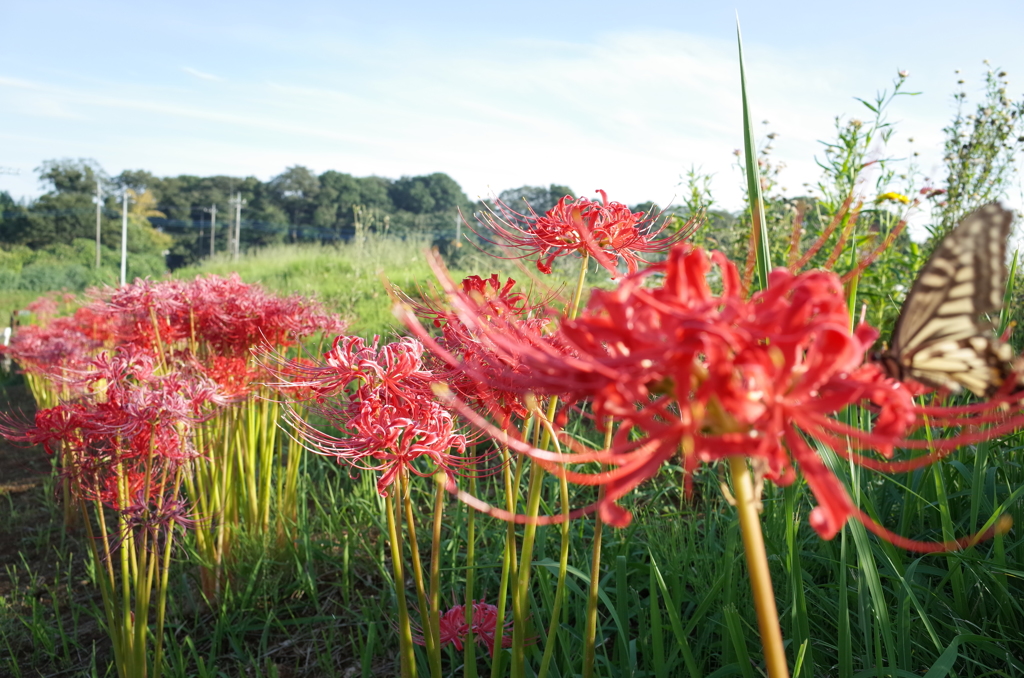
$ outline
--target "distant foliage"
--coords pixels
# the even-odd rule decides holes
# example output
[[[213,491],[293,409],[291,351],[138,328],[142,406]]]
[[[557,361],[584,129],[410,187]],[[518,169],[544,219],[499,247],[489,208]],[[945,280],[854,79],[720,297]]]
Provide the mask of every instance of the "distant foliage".
[[[578,197],[568,186],[552,184],[547,187],[527,185],[503,191],[497,196],[500,201],[511,208],[527,214],[530,208],[540,216],[555,206],[559,199],[568,195]]]
[[[983,98],[973,112],[969,112],[964,79],[957,81],[960,88],[954,97],[958,105],[953,120],[943,131],[946,135],[944,163],[946,171],[945,187],[927,188],[935,200],[933,213],[934,235],[939,240],[968,214],[984,204],[1006,197],[1017,172],[1016,158],[1024,145],[1024,101],[1013,101],[1007,97],[1007,72],[990,68],[986,71]]]

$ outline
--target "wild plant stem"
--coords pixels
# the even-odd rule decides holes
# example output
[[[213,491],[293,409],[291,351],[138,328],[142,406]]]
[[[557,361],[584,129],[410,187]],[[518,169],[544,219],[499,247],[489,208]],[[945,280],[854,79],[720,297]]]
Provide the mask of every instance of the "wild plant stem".
[[[504,620],[507,610],[506,600],[508,596],[508,589],[511,581],[513,587],[512,596],[514,600],[516,594],[514,584],[517,577],[516,544],[515,523],[509,522],[506,526],[506,534],[497,602],[497,620]],[[514,483],[511,467],[511,455],[506,447],[502,450],[503,460],[503,476],[506,499],[506,510],[510,513],[515,513],[517,509],[518,496],[514,489],[519,487],[519,479],[522,466],[522,457],[517,459]],[[498,678],[501,674],[504,655],[497,646],[492,657],[491,678]]]
[[[472,632],[475,580],[476,575],[475,568],[475,519],[476,511],[466,506],[467,510],[466,563],[467,563],[465,593],[465,621],[468,628],[464,649],[464,678],[477,678],[474,636]],[[476,496],[476,478],[470,475],[469,482],[469,491],[471,495]]]
[[[398,608],[399,619],[400,667],[402,678],[415,678],[416,674],[415,660],[409,615],[405,593],[401,533],[393,497],[389,494],[385,499],[385,509],[389,539],[392,555],[392,565]]]
[[[735,456],[730,458],[730,469],[746,559],[768,676],[770,678],[788,678],[789,674],[763,537],[751,477],[746,458]]]
[[[436,651],[431,657],[431,674],[440,678],[441,674],[440,623],[440,559],[442,523],[447,476],[442,470],[434,475],[435,487],[434,517],[431,547],[429,604],[429,620],[430,632],[436,643]]]
[[[598,598],[600,589],[600,570],[603,524],[598,513],[595,517],[594,539],[591,569],[591,584],[589,589],[584,638],[584,654],[583,677],[588,678],[592,677],[595,655],[597,611]],[[612,443],[614,430],[614,419],[610,416],[606,423],[604,449],[609,449]],[[604,498],[604,486],[599,491],[599,501]]]
[[[559,479],[562,512],[564,519],[561,525],[561,536],[559,566],[556,588],[551,610],[552,616],[549,623],[548,632],[540,669],[536,678],[545,678],[559,637],[560,623],[559,625],[560,610],[565,591],[565,587],[569,550],[569,538],[570,534],[568,482],[563,474]]]
[[[513,626],[511,678],[522,678],[525,674],[525,658],[526,628],[529,616],[528,610],[529,604],[530,579],[537,526],[535,521],[530,521],[525,524],[516,589],[513,599],[513,608],[514,622]],[[526,515],[532,517],[538,516],[544,472],[538,464],[532,464],[530,471],[527,499]],[[496,649],[498,635],[496,631]]]
[[[406,472],[399,472],[397,482],[405,509],[406,528],[410,544],[413,575],[416,588],[417,600],[426,649],[429,659],[432,677],[439,678],[440,674],[440,652],[438,637],[434,635],[435,629],[429,622],[429,609],[422,565],[418,548],[418,541],[411,498],[411,486]],[[435,662],[438,668],[435,674]]]
[[[599,514],[595,514],[595,520],[590,580],[590,585],[587,602],[584,638],[584,651],[582,673],[583,678],[593,678],[595,655],[597,616],[597,606],[600,587],[600,570],[603,524]],[[603,495],[603,486],[599,494]]]

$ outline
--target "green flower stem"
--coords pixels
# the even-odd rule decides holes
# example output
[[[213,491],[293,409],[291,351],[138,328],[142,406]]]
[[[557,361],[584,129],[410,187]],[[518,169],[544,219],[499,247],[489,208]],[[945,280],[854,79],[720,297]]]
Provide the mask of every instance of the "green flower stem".
[[[523,538],[517,584],[513,597],[513,616],[512,659],[511,674],[512,678],[520,678],[525,676],[525,655],[526,633],[529,615],[528,611],[529,603],[530,577],[532,569],[533,553],[537,528],[536,521],[528,521],[524,526]],[[526,515],[532,518],[538,516],[544,472],[538,464],[532,464],[528,484]]]
[[[440,674],[440,649],[435,630],[429,622],[429,610],[421,560],[418,548],[418,543],[411,497],[411,484],[406,473],[400,471],[397,476],[397,482],[405,509],[406,528],[410,545],[413,576],[416,588],[417,600],[426,649],[429,659],[432,676],[439,678]],[[434,673],[435,669],[436,663],[438,673]]]
[[[751,475],[745,457],[733,456],[729,461],[744,547],[767,671],[769,678],[788,678],[789,674],[775,600],[753,487]]]
[[[517,578],[516,541],[515,524],[509,521],[506,525],[505,541],[497,602],[497,620],[504,620],[506,612],[506,603],[510,581],[513,586]],[[520,475],[523,463],[521,457],[517,458],[514,482],[511,467],[511,456],[507,448],[503,448],[503,478],[505,487],[506,503],[506,510],[510,513],[515,513],[517,509],[518,495],[512,489],[519,487]],[[497,646],[492,661],[491,678],[500,678],[504,655]],[[516,593],[513,589],[513,599]]]
[[[154,678],[161,678],[163,666],[163,632],[165,621],[168,584],[171,552],[174,535],[174,525],[172,521],[167,527],[167,531],[163,548],[162,560],[160,564],[160,574],[159,587],[157,591],[157,605],[155,631]],[[175,473],[173,496],[179,496],[182,475],[180,469]]]
[[[441,676],[440,617],[440,559],[442,522],[445,496],[446,492],[445,488],[447,477],[443,471],[439,471],[434,475],[435,487],[434,518],[431,547],[429,605],[429,621],[430,631],[436,642],[435,653],[431,657],[431,667],[432,675]]]
[[[416,678],[416,666],[404,582],[402,537],[399,523],[400,519],[400,512],[396,511],[393,498],[390,493],[385,499],[385,509],[390,546],[392,554],[392,565],[399,617],[400,669],[402,678]]]
[[[475,581],[476,574],[475,569],[475,519],[476,511],[467,506],[466,525],[467,529],[466,544],[466,561],[467,565],[465,591],[465,620],[467,626],[472,630]],[[464,647],[464,678],[477,678],[474,636],[471,630],[467,634]],[[471,495],[476,496],[476,478],[472,475],[474,470],[471,466],[469,481],[469,491]]]
[[[594,540],[588,597],[586,613],[586,622],[584,636],[584,649],[583,678],[592,678],[595,658],[597,611],[600,587],[600,570],[603,524],[598,513],[595,517]],[[613,421],[610,416],[607,421],[604,444],[606,450],[611,447],[613,436]],[[604,486],[599,489],[599,501],[604,498]]]
[[[577,317],[585,283],[589,260],[589,252],[584,251],[582,257],[581,265],[576,287],[574,293],[571,307],[568,309],[567,318],[571,320]]]
[[[588,594],[584,640],[584,651],[582,673],[583,678],[593,678],[594,672],[597,617],[597,608],[599,592],[601,553],[603,524],[598,513],[595,519],[592,559],[590,575],[590,586]],[[603,486],[599,494],[603,495]]]
[[[538,678],[545,678],[548,670],[559,635],[560,626],[559,621],[561,607],[565,592],[565,587],[570,541],[569,501],[568,486],[566,478],[563,474],[559,479],[562,514],[560,553],[558,574],[556,588],[552,606],[552,615],[549,625],[545,647]]]
[[[92,502],[97,514],[100,536],[94,534],[85,503],[79,500],[77,504],[82,517],[91,551],[93,556],[105,614],[114,652],[114,660],[120,677],[125,675],[125,651],[116,618],[115,597],[115,576],[110,556],[108,536],[100,502]],[[103,545],[103,552],[101,555],[98,545],[101,541]]]

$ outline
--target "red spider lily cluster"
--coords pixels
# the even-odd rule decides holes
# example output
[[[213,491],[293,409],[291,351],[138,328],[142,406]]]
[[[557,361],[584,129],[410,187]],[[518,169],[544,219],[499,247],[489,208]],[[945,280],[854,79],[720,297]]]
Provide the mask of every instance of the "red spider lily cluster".
[[[292,361],[280,365],[279,376],[291,380],[279,387],[313,393],[320,404],[316,409],[339,429],[341,437],[319,431],[297,416],[292,417],[300,433],[313,452],[333,457],[356,468],[379,473],[377,487],[384,496],[399,473],[408,471],[425,477],[442,470],[451,478],[480,459],[466,455],[466,437],[457,431],[451,411],[435,399],[432,386],[439,378],[423,364],[423,345],[412,339],[403,339],[380,347],[378,338],[368,344],[361,338],[339,335],[324,356],[324,364],[312,366]],[[412,463],[421,458],[431,461],[430,469],[419,469]]]
[[[192,442],[191,431],[214,392],[212,386],[176,373],[159,375],[154,372],[155,357],[130,347],[123,347],[110,356],[104,355],[91,361],[73,390],[86,395],[37,412],[33,426],[14,427],[8,420],[0,431],[11,440],[43,445],[47,452],[61,456],[60,475],[73,500],[84,503],[98,502],[131,518],[129,524],[136,528],[153,528],[156,520],[162,526],[168,521],[188,525],[187,512],[177,497],[176,475],[197,453]]]
[[[923,544],[896,537],[860,511],[809,441],[829,447],[840,456],[877,470],[900,472],[924,466],[956,448],[1024,425],[1019,398],[1009,395],[1009,386],[992,401],[969,407],[924,407],[914,404],[915,389],[885,377],[865,356],[878,332],[863,324],[853,332],[840,279],[829,271],[794,274],[782,268],[772,271],[767,290],[745,297],[737,268],[718,251],[710,254],[683,243],[672,248],[667,261],[625,278],[614,290],[595,290],[585,311],[575,320],[561,322],[554,339],[520,327],[513,317],[482,314],[472,299],[449,284],[448,291],[463,323],[498,357],[486,370],[459,360],[408,317],[410,328],[437,353],[478,381],[506,392],[558,396],[568,404],[588,402],[599,430],[611,419],[617,427],[609,449],[593,450],[564,434],[559,439],[569,451],[551,452],[536,448],[487,422],[467,405],[455,405],[476,425],[570,482],[605,486],[604,496],[595,506],[604,522],[624,527],[632,516],[616,502],[679,452],[688,476],[700,464],[742,455],[763,462],[767,477],[782,485],[792,483],[799,469],[819,503],[810,516],[810,523],[823,538],[832,538],[851,516],[899,545],[933,551],[950,545]],[[863,405],[876,414],[868,431],[845,425],[835,416],[849,405]],[[965,432],[931,443],[911,437],[926,424]],[[930,453],[907,460],[890,461],[894,448],[929,449]],[[574,464],[600,463],[604,470],[594,473],[574,470]],[[517,519],[465,496],[467,500],[493,514]],[[715,281],[722,290],[715,294],[709,281]]]
[[[473,603],[473,620],[471,624],[466,624],[466,611],[464,605],[455,605],[440,616],[440,646],[452,644],[457,651],[462,651],[467,638],[471,632],[476,641],[484,645],[493,658],[498,641],[498,610],[496,606],[479,601]],[[512,620],[508,620],[501,627],[500,646],[506,648],[512,645],[512,636],[505,634],[511,632]],[[424,645],[426,641],[420,634],[413,638],[417,644]]]
[[[215,276],[199,277],[190,282],[178,281],[157,282],[138,280],[133,284],[103,291],[98,297],[95,311],[117,317],[116,336],[119,341],[152,348],[159,344],[173,346],[191,342],[211,354],[225,356],[246,356],[250,347],[265,344],[282,347],[290,346],[297,340],[320,331],[342,331],[341,321],[301,295],[283,298],[243,282],[236,273],[227,278]]]
[[[525,419],[528,413],[526,404],[519,393],[503,390],[495,386],[495,379],[481,381],[470,375],[479,371],[496,375],[507,370],[516,371],[520,367],[506,355],[493,351],[484,337],[479,336],[463,322],[458,312],[439,301],[424,304],[400,294],[403,303],[419,317],[432,320],[435,327],[440,328],[441,336],[437,342],[450,357],[448,362],[435,360],[435,371],[443,382],[463,400],[501,422],[503,428],[509,426],[514,418]],[[526,294],[515,290],[516,281],[509,277],[503,284],[496,273],[487,278],[471,275],[462,281],[460,299],[472,308],[472,314],[514,324],[519,331],[530,335],[539,341],[554,324],[543,304],[531,304]],[[460,366],[471,366],[467,370]]]
[[[618,263],[621,258],[630,274],[636,271],[644,253],[665,251],[670,244],[688,235],[687,228],[661,238],[665,225],[655,228],[651,216],[642,212],[633,212],[624,204],[608,200],[604,190],[598,190],[601,201],[565,196],[550,210],[540,217],[530,207],[528,215],[518,212],[499,200],[495,201],[496,210],[479,216],[482,228],[494,236],[494,240],[478,232],[485,241],[492,244],[521,251],[521,258],[537,256],[536,268],[543,273],[550,274],[553,261],[558,257],[574,253],[591,255],[615,278],[619,278]]]
[[[27,372],[56,381],[75,379],[101,350],[129,345],[157,356],[164,365],[186,366],[221,385],[224,399],[244,399],[260,374],[249,362],[251,348],[263,345],[283,348],[320,331],[337,332],[344,330],[344,324],[318,304],[300,296],[278,297],[233,275],[225,279],[213,275],[188,282],[138,280],[127,286],[90,291],[91,302],[70,316],[45,321],[57,309],[52,301],[36,311],[43,324],[20,328],[5,351]]]
[[[36,314],[41,324],[21,327],[13,336],[9,346],[0,346],[0,351],[15,360],[26,373],[58,383],[65,383],[66,376],[72,378],[84,370],[89,362],[104,346],[104,337],[109,336],[108,317],[99,317],[88,308],[80,308],[73,315],[53,318],[48,314]]]
[[[283,348],[324,328],[338,332],[344,325],[318,305],[300,297],[279,298],[234,276],[227,278],[211,276],[188,282],[138,280],[129,286],[90,291],[91,302],[68,316],[53,318],[57,305],[47,297],[34,304],[34,313],[44,324],[20,328],[5,351],[29,374],[61,385],[64,401],[38,411],[34,426],[20,427],[8,418],[0,432],[13,439],[43,444],[50,453],[61,452],[61,471],[75,499],[98,500],[117,511],[150,503],[152,496],[138,496],[143,484],[156,493],[173,470],[195,455],[191,436],[194,424],[211,417],[227,403],[247,399],[256,385],[266,380],[251,358],[251,349],[259,344]]]

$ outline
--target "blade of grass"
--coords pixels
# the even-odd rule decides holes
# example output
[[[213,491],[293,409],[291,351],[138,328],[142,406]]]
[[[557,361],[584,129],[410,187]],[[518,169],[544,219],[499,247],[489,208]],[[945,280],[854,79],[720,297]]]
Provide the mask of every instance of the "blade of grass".
[[[771,269],[771,264],[760,176],[759,174],[752,122],[747,95],[745,70],[739,17],[737,15],[737,40],[740,74],[744,136],[744,162],[752,226],[751,237],[753,239],[759,285],[760,289],[768,289],[768,275]]]

